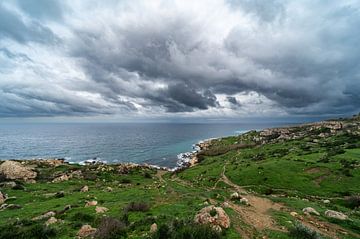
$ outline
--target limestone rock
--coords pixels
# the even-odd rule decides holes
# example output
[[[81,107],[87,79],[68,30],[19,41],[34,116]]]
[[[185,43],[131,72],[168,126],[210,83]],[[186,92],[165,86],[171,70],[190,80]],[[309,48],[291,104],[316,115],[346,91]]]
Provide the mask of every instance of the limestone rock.
[[[153,223],[150,227],[150,233],[155,233],[158,229],[158,227],[156,223]]]
[[[21,205],[17,204],[7,204],[5,203],[0,206],[0,211],[7,209],[21,209],[22,207]]]
[[[57,214],[53,211],[48,211],[50,212],[47,212],[39,216],[32,218],[32,220],[36,221],[38,220],[47,219],[55,216]]]
[[[96,201],[88,201],[87,203],[86,201],[85,207],[94,206],[96,206],[98,202]]]
[[[97,205],[95,209],[96,213],[104,213],[108,211],[109,209],[105,207],[98,206]]]
[[[241,198],[241,196],[236,192],[232,193],[230,196],[231,200],[236,200]]]
[[[325,211],[325,216],[329,218],[332,218],[340,220],[347,220],[348,218],[348,216],[341,212],[336,211],[332,210],[329,210]]]
[[[45,223],[46,226],[50,226],[49,225],[57,223],[59,220],[54,217],[50,217]]]
[[[33,182],[37,175],[37,173],[35,172],[30,168],[23,165],[19,162],[7,160],[8,161],[6,161],[0,165],[0,173],[2,173],[8,179],[13,179],[11,180],[18,179],[23,180],[27,182]]]
[[[304,213],[305,214],[309,214],[307,215],[311,214],[319,216],[321,214],[317,212],[314,208],[310,207],[307,207],[302,210]]]
[[[83,225],[79,231],[78,231],[77,235],[79,238],[83,238],[91,236],[95,234],[96,230],[96,228],[93,228],[89,225]]]
[[[322,201],[324,202],[322,203],[326,204],[330,204],[331,203],[330,200],[326,200],[328,199]]]
[[[86,185],[82,187],[80,191],[81,192],[88,192],[89,191],[89,187]]]
[[[209,224],[214,228],[219,228],[217,227],[225,228],[229,228],[230,226],[230,219],[229,217],[221,207],[216,207],[212,205],[211,205],[200,210],[195,216],[194,220],[196,223],[203,224]]]
[[[5,203],[6,197],[7,196],[0,191],[0,205],[4,203]]]
[[[240,203],[241,203],[248,206],[249,204],[250,206],[248,199],[246,198],[242,198],[240,199]]]
[[[297,217],[298,215],[298,213],[293,211],[294,212],[290,212],[290,215],[294,217]]]
[[[59,176],[52,180],[53,183],[67,181],[71,178],[67,175],[65,174],[64,174],[60,176]]]

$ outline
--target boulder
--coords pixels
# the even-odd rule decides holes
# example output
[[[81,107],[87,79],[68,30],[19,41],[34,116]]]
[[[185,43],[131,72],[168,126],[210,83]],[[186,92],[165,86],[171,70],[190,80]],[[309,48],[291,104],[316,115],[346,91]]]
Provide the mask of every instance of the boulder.
[[[22,207],[21,205],[17,204],[7,204],[5,203],[0,206],[0,211],[7,209],[21,209]]]
[[[17,186],[16,182],[12,181],[8,181],[10,182],[4,182],[0,184],[0,187],[9,188],[13,189],[14,188]]]
[[[95,209],[96,213],[104,213],[108,211],[109,209],[105,207],[98,206],[97,205]]]
[[[113,190],[113,188],[109,187],[107,187],[106,190],[108,192],[112,192]]]
[[[93,228],[89,225],[83,225],[79,231],[78,231],[77,235],[79,238],[83,238],[91,236],[95,234],[96,230],[96,228]]]
[[[89,187],[87,185],[83,186],[80,190],[80,192],[88,192],[89,191]]]
[[[0,205],[4,203],[5,203],[6,199],[6,195],[4,194],[0,191]]]
[[[309,214],[307,215],[311,214],[319,216],[321,214],[317,212],[314,208],[310,207],[307,207],[302,210],[304,214]]]
[[[298,213],[293,211],[291,213],[290,211],[290,215],[294,217],[297,217],[298,215]]]
[[[45,223],[46,226],[50,226],[49,225],[57,223],[59,220],[54,217],[50,217]]]
[[[65,192],[64,191],[61,191],[57,192],[54,196],[57,198],[61,198],[65,196]]]
[[[33,218],[31,219],[35,221],[40,220],[47,219],[55,216],[57,214],[53,211],[48,211],[50,212],[47,212],[39,216]]]
[[[241,196],[236,192],[232,193],[230,196],[231,200],[236,200],[241,198]]]
[[[194,220],[196,223],[203,224],[210,224],[214,229],[223,228],[229,228],[230,226],[230,219],[229,217],[223,209],[224,208],[218,207],[216,207],[212,205],[204,208],[199,211],[195,216]]]
[[[155,233],[158,229],[158,227],[156,223],[153,223],[150,227],[150,233]]]
[[[323,200],[323,203],[326,204],[330,204],[331,202],[332,201],[325,199],[327,200]]]
[[[240,199],[240,203],[241,203],[248,206],[249,204],[250,206],[248,199],[246,198],[242,198]]]
[[[85,207],[96,206],[98,202],[96,201],[87,201],[85,205]]]
[[[336,211],[332,210],[329,210],[325,211],[325,216],[329,218],[332,218],[340,220],[347,220],[348,218],[348,216],[341,212]]]
[[[52,180],[53,183],[67,181],[71,178],[67,175],[65,174],[62,175],[57,177]]]
[[[8,161],[6,161],[0,165],[0,173],[2,174],[8,179],[15,180],[13,179],[23,180],[27,182],[34,182],[37,175],[37,173],[35,172],[30,168],[23,165],[19,162],[7,160]]]

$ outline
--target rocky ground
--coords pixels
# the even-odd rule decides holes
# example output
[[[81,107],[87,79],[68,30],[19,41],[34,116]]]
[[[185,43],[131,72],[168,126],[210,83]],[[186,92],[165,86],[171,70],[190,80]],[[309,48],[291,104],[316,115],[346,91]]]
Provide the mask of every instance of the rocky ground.
[[[129,164],[108,165],[99,163],[84,165],[69,164],[59,159],[18,161],[10,160],[0,162],[0,238],[169,238],[352,238],[360,238],[360,116],[354,116],[353,118],[328,121],[284,128],[268,129],[258,132],[252,131],[242,135],[208,141],[198,145],[202,150],[194,154],[189,168],[184,168],[173,172],[145,165]]]

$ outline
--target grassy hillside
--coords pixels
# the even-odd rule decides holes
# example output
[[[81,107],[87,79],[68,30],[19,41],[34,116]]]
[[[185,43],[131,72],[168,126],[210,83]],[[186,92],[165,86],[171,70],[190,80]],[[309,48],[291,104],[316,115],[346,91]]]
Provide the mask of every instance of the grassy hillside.
[[[75,238],[83,225],[89,225],[98,230],[91,235],[100,238],[321,238],[360,238],[360,120],[358,116],[350,119],[279,129],[266,130],[259,132],[253,131],[243,135],[214,140],[197,155],[199,163],[192,167],[176,172],[172,172],[134,165],[78,165],[60,164],[56,166],[38,161],[26,161],[24,166],[37,172],[36,183],[9,179],[4,175],[0,175],[1,186],[0,191],[8,197],[0,213],[0,238]],[[231,219],[231,227],[216,233],[210,226],[202,226],[194,223],[194,217],[198,211],[209,205],[221,206]],[[326,209],[345,213],[347,220],[332,219],[325,215]],[[48,212],[54,212],[53,216],[58,221],[49,225],[48,217],[36,220],[35,218]],[[320,215],[306,215],[302,210],[307,207],[313,207]],[[246,200],[230,199],[233,192],[239,193],[241,198]],[[108,211],[101,213],[96,213],[96,207],[105,207]],[[96,201],[97,206],[85,206],[87,202]],[[155,224],[157,229],[150,231],[150,227]],[[89,190],[84,189],[85,184]]]

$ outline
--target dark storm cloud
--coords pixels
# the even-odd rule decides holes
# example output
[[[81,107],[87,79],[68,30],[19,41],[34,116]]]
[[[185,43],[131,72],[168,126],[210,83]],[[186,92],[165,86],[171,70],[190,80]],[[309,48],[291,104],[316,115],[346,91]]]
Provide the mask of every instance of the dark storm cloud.
[[[248,101],[263,111],[270,107],[289,114],[340,114],[356,112],[360,106],[360,47],[360,4],[356,2],[328,1],[312,1],[222,0],[187,2],[183,1],[112,1],[73,3],[69,1],[21,1],[0,3],[0,44],[8,44],[0,47],[0,97],[4,103],[0,106],[1,116],[108,114],[120,114],[124,112],[137,112],[141,114],[161,114],[165,112],[190,112],[195,115],[200,111],[210,113],[217,110],[246,110]],[[31,45],[37,52],[19,47],[13,41],[21,45]]]

